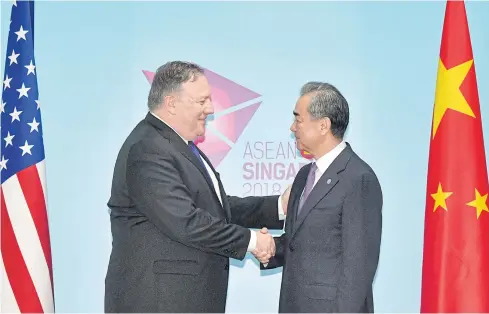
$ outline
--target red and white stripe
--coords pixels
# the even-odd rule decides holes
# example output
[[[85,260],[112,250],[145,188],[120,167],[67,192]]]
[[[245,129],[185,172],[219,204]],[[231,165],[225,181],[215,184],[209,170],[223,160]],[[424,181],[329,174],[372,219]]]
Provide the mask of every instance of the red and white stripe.
[[[23,312],[37,312],[54,313],[52,263],[47,210],[45,163],[41,162],[19,172],[5,181],[0,187],[1,229],[1,258],[0,313]]]

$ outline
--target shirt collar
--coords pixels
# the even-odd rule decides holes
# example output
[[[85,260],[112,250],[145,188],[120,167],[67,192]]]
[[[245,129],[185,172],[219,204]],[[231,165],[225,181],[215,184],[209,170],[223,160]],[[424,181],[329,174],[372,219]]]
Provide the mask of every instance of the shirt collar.
[[[177,134],[181,137],[184,142],[188,145],[188,143],[189,141],[183,138],[171,125],[166,122],[161,118],[152,112],[150,112],[151,114],[162,122],[166,124],[169,127]]]
[[[345,141],[342,141],[335,147],[330,151],[318,159],[316,161],[316,165],[318,169],[322,173],[324,173],[331,164],[346,147],[346,145]]]

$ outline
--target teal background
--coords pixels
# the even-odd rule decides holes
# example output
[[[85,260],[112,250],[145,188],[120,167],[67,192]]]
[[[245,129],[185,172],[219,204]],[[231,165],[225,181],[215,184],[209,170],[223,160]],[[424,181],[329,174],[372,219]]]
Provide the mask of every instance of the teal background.
[[[117,152],[128,133],[146,113],[146,98],[150,87],[141,70],[154,70],[166,61],[178,59],[193,61],[262,95],[262,104],[231,151],[218,167],[228,194],[244,195],[243,163],[246,144],[256,142],[289,143],[293,109],[301,85],[310,80],[328,81],[341,89],[350,104],[351,122],[347,137],[354,150],[372,166],[378,175],[384,192],[384,222],[380,263],[374,287],[376,312],[419,312],[426,180],[430,128],[445,2],[245,2],[111,2],[43,1],[36,4],[35,53],[45,141],[49,214],[52,243],[56,308],[58,312],[103,312],[104,280],[111,244],[109,218],[106,204],[109,197],[112,172]],[[281,271],[261,272],[253,259],[249,256],[244,262],[232,261],[227,312],[277,312]],[[489,68],[489,3],[471,1],[466,4],[474,54],[485,133],[488,134]],[[1,1],[1,63],[3,73],[11,3]],[[289,160],[258,160],[265,162],[300,162],[293,158]],[[283,188],[292,181],[279,182]]]

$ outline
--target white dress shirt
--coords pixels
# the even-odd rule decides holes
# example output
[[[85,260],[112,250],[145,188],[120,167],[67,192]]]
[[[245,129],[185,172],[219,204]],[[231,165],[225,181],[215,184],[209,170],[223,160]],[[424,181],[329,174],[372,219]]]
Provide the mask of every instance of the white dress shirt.
[[[330,151],[318,159],[316,161],[316,166],[317,166],[315,174],[315,179],[313,187],[314,187],[321,177],[329,167],[332,163],[338,156],[346,147],[346,142],[342,141],[335,147]]]
[[[214,173],[211,168],[207,163],[205,159],[201,157],[202,160],[210,176],[215,190],[221,204],[223,206],[219,185],[217,179]],[[249,252],[253,251],[256,247],[257,237],[256,233],[254,231],[250,230],[251,235],[247,251]],[[284,214],[281,204],[281,198],[280,196],[278,201],[279,215],[279,220],[284,220],[286,216]],[[152,112],[150,113],[168,126],[179,135],[187,145],[189,141],[184,138],[166,122]]]

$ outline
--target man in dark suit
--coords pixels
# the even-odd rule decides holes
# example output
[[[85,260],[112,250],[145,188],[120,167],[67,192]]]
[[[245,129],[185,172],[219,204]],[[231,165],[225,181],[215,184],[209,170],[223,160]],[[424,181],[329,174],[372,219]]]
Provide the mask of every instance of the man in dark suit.
[[[134,129],[124,143],[118,155],[114,172],[111,195],[108,205],[111,210],[112,249],[105,282],[105,312],[225,312],[229,267],[229,258],[243,259],[248,251],[266,261],[274,254],[275,246],[271,235],[246,229],[266,227],[280,229],[284,226],[279,217],[279,196],[237,198],[226,195],[218,174],[203,152],[198,149],[192,141],[204,134],[206,116],[213,113],[210,87],[202,69],[194,64],[176,61],[170,62],[159,68],[154,77],[148,99],[149,113]],[[281,206],[286,206],[289,197],[284,193]]]
[[[269,260],[262,260],[261,269],[268,269],[283,266],[279,312],[345,312],[354,313],[374,311],[372,286],[378,263],[380,249],[382,217],[381,213],[383,201],[381,188],[375,173],[368,164],[361,159],[343,139],[349,120],[349,110],[347,101],[335,87],[326,83],[311,82],[304,85],[294,111],[295,119],[291,127],[296,136],[298,148],[306,150],[313,155],[315,161],[301,169],[294,180],[289,200],[284,234],[276,239],[276,255]]]

